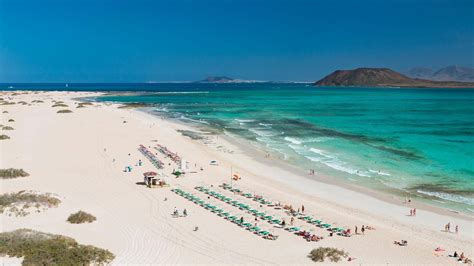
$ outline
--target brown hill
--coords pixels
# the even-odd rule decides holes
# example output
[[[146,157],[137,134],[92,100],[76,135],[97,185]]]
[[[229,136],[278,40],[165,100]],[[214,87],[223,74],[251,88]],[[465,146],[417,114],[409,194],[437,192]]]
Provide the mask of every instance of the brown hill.
[[[357,86],[380,87],[421,87],[442,88],[440,87],[474,88],[474,83],[443,81],[435,81],[419,79],[413,79],[387,68],[359,68],[352,70],[338,70],[318,81],[313,85],[320,86]]]

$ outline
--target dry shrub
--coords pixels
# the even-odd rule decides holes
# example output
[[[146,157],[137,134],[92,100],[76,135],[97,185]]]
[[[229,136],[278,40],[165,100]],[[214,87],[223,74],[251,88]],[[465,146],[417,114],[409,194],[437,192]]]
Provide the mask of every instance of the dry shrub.
[[[65,109],[57,111],[57,113],[72,113],[72,111],[68,109]]]
[[[105,265],[110,263],[115,257],[110,251],[89,245],[82,245],[76,242],[73,238],[36,231],[29,229],[20,229],[10,232],[0,233],[0,255],[23,258],[22,265]]]
[[[73,224],[90,223],[94,222],[96,219],[96,217],[90,214],[83,211],[79,211],[75,213],[70,215],[67,220],[69,222]]]
[[[51,106],[53,107],[68,107],[68,105],[61,103],[57,103],[53,105]]]
[[[0,179],[9,179],[21,177],[26,177],[30,175],[22,169],[18,169],[10,168],[8,169],[0,169]]]
[[[2,134],[4,135],[0,135],[0,140],[5,140],[10,139],[10,137],[6,135]]]
[[[329,258],[331,262],[339,262],[342,258],[346,258],[349,254],[343,250],[335,249],[337,248],[324,247],[320,247],[312,250],[308,256],[315,262],[324,262],[325,258]]]
[[[39,210],[41,207],[45,209],[53,207],[57,207],[61,202],[59,199],[53,196],[49,193],[42,194],[31,191],[22,191],[14,193],[8,193],[0,195],[0,212],[3,213],[7,212],[16,216],[24,216],[30,213],[28,209],[34,206]]]

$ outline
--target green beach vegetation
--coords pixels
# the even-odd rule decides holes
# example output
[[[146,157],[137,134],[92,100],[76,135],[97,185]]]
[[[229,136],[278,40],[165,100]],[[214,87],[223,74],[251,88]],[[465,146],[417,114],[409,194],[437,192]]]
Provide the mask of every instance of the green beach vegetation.
[[[58,110],[57,113],[72,113],[72,111],[68,109],[61,109],[63,110]]]
[[[7,169],[0,169],[0,179],[11,179],[21,177],[26,177],[30,175],[25,171],[23,169],[19,169],[9,168]]]
[[[323,262],[327,257],[330,261],[335,262],[339,262],[342,258],[346,258],[349,254],[343,250],[335,249],[337,248],[324,247],[320,247],[316,249],[314,249],[310,252],[309,257],[315,262]]]
[[[60,200],[49,193],[42,194],[29,191],[19,191],[21,192],[8,193],[0,195],[0,213],[8,213],[8,215],[25,216],[29,214],[33,209],[37,212],[53,207],[57,207],[61,202]]]
[[[7,255],[11,257],[23,258],[22,265],[102,265],[109,264],[115,257],[110,251],[89,245],[82,245],[78,243],[72,238],[65,236],[45,233],[28,229],[20,229],[10,232],[0,233],[0,255],[5,256]]]
[[[75,213],[70,215],[67,220],[70,223],[74,224],[91,223],[95,221],[96,219],[96,217],[86,212],[83,211],[79,211]]]
[[[0,129],[3,130],[14,130],[14,128],[10,126],[6,126],[0,125]]]
[[[52,107],[68,107],[68,105],[61,103],[55,103],[57,104],[53,104]]]

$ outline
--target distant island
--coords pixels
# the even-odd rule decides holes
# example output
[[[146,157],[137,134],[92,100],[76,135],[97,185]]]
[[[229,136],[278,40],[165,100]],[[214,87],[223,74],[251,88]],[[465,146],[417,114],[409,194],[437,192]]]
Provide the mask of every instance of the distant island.
[[[405,73],[408,77],[415,78],[430,80],[439,81],[451,81],[470,82],[474,82],[474,68],[458,66],[456,65],[452,65],[440,69],[436,71],[429,68],[419,67],[413,68]]]
[[[423,79],[411,78],[401,74],[388,68],[358,68],[353,70],[338,70],[328,75],[322,79],[314,83],[315,86],[358,86],[381,87],[408,87],[431,88],[474,88],[474,83],[470,82],[446,81],[436,81]]]
[[[268,81],[250,80],[236,79],[225,76],[209,76],[202,80],[197,81],[194,83],[259,83],[266,82]]]

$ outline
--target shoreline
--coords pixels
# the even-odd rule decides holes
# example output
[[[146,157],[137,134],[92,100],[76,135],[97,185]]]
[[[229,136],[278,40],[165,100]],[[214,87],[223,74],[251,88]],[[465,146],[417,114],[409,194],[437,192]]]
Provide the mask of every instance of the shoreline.
[[[271,161],[264,157],[266,152],[262,147],[257,147],[257,145],[253,145],[250,141],[236,135],[232,136],[210,126],[191,121],[187,122],[181,120],[160,115],[152,111],[150,106],[144,106],[144,108],[137,108],[131,107],[131,109],[151,115],[151,116],[167,120],[169,122],[188,127],[197,132],[204,130],[212,129],[213,133],[242,149],[247,155],[260,162],[266,164],[271,163],[276,165],[283,170],[296,172],[301,177],[310,180],[340,187],[341,188],[366,195],[382,201],[402,207],[408,206],[432,212],[438,214],[463,219],[467,221],[474,221],[474,215],[470,215],[459,211],[425,203],[412,199],[412,203],[404,203],[405,199],[399,195],[394,194],[398,191],[394,190],[394,193],[377,191],[371,188],[345,182],[342,178],[332,177],[324,173],[311,176],[301,167],[292,165],[283,159],[276,157],[271,157]],[[257,152],[260,156],[254,156]]]

